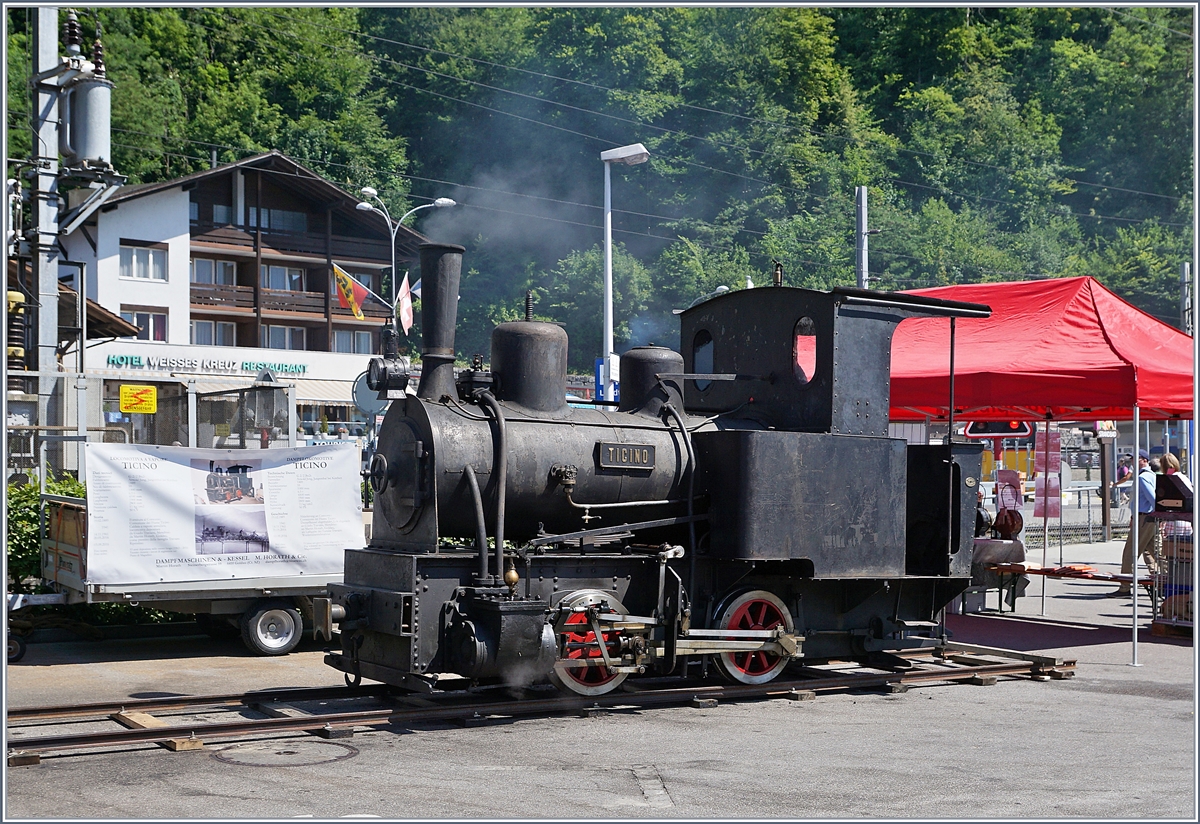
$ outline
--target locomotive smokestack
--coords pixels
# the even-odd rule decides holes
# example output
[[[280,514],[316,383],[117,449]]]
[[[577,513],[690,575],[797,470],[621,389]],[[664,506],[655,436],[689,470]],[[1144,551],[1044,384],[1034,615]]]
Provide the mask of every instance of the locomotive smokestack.
[[[455,349],[455,330],[461,271],[462,255],[465,249],[459,245],[430,243],[419,246],[422,277],[424,284],[422,292],[423,367],[417,394],[420,398],[436,401],[445,395],[456,396],[454,369]]]

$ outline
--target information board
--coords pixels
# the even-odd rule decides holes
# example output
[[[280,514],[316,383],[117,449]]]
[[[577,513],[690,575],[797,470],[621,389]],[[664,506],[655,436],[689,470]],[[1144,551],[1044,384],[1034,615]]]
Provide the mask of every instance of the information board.
[[[1044,429],[1036,433],[1035,442],[1034,471],[1039,473],[1046,472],[1056,474],[1060,472],[1061,466],[1061,433],[1056,430],[1047,433]],[[1047,435],[1049,435],[1049,448],[1047,451]]]
[[[358,451],[339,447],[312,447],[253,450],[197,449],[148,445],[87,443],[86,448],[87,515],[88,527],[87,582],[104,584],[235,580],[244,578],[298,575],[320,577],[342,573],[344,550],[363,545]]]
[[[1035,480],[1034,518],[1061,518],[1061,507],[1062,501],[1059,475],[1039,475]]]

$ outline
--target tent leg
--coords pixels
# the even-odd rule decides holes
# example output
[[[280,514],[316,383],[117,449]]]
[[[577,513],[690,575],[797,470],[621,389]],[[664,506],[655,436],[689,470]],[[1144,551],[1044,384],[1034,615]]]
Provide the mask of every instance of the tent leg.
[[[1132,603],[1132,658],[1130,666],[1137,667],[1141,666],[1138,659],[1138,604],[1140,553],[1139,517],[1138,508],[1140,493],[1140,468],[1135,471],[1130,498],[1131,520],[1131,538],[1133,549],[1133,561],[1132,565],[1133,579],[1131,583]],[[1133,407],[1134,451],[1134,466],[1137,466],[1137,455],[1141,448],[1140,437],[1140,410],[1136,403]]]
[[[1049,419],[1043,423],[1043,474],[1042,478],[1043,538],[1043,546],[1042,569],[1046,568],[1048,561],[1048,526],[1049,488],[1048,482],[1049,476]],[[1044,617],[1046,613],[1046,582],[1047,576],[1042,575],[1041,610],[1040,615]],[[1035,421],[1035,451],[1036,447],[1037,424]],[[1035,480],[1035,507],[1037,499]]]

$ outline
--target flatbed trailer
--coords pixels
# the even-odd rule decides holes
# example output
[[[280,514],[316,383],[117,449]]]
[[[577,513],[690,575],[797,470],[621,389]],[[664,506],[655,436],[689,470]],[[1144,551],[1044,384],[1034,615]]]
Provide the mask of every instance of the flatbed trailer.
[[[313,597],[327,596],[329,583],[342,583],[342,572],[318,576],[298,575],[238,578],[227,583],[210,580],[163,582],[94,583],[88,579],[87,507],[86,499],[42,493],[44,520],[41,530],[41,569],[43,581],[55,592],[47,595],[9,597],[9,610],[24,604],[122,603],[181,613],[195,613],[202,630],[215,637],[240,635],[250,651],[260,655],[281,655],[293,650],[307,627],[314,628]]]

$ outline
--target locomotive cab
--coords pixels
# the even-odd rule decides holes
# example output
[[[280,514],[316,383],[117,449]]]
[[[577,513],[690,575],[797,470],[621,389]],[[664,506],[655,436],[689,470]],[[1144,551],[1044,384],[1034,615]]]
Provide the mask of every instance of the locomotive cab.
[[[365,677],[412,689],[433,689],[439,673],[525,684],[545,677],[570,692],[598,696],[633,674],[717,670],[736,681],[762,684],[797,659],[850,656],[933,644],[936,613],[969,583],[971,521],[980,455],[975,447],[912,446],[888,436],[890,340],[898,322],[914,316],[984,317],[987,307],[850,289],[822,292],[778,286],[727,293],[682,313],[681,354],[663,347],[638,347],[622,357],[620,407],[576,408],[565,401],[568,338],[560,327],[531,318],[495,327],[488,370],[481,359],[456,375],[452,357],[462,247],[428,244],[420,249],[425,292],[422,378],[415,394],[402,389],[408,374],[394,356],[371,364],[381,397],[393,395],[369,474],[376,500],[371,546],[347,550],[344,583],[332,586],[330,614],[341,618],[341,649],[325,659],[353,679]]]

